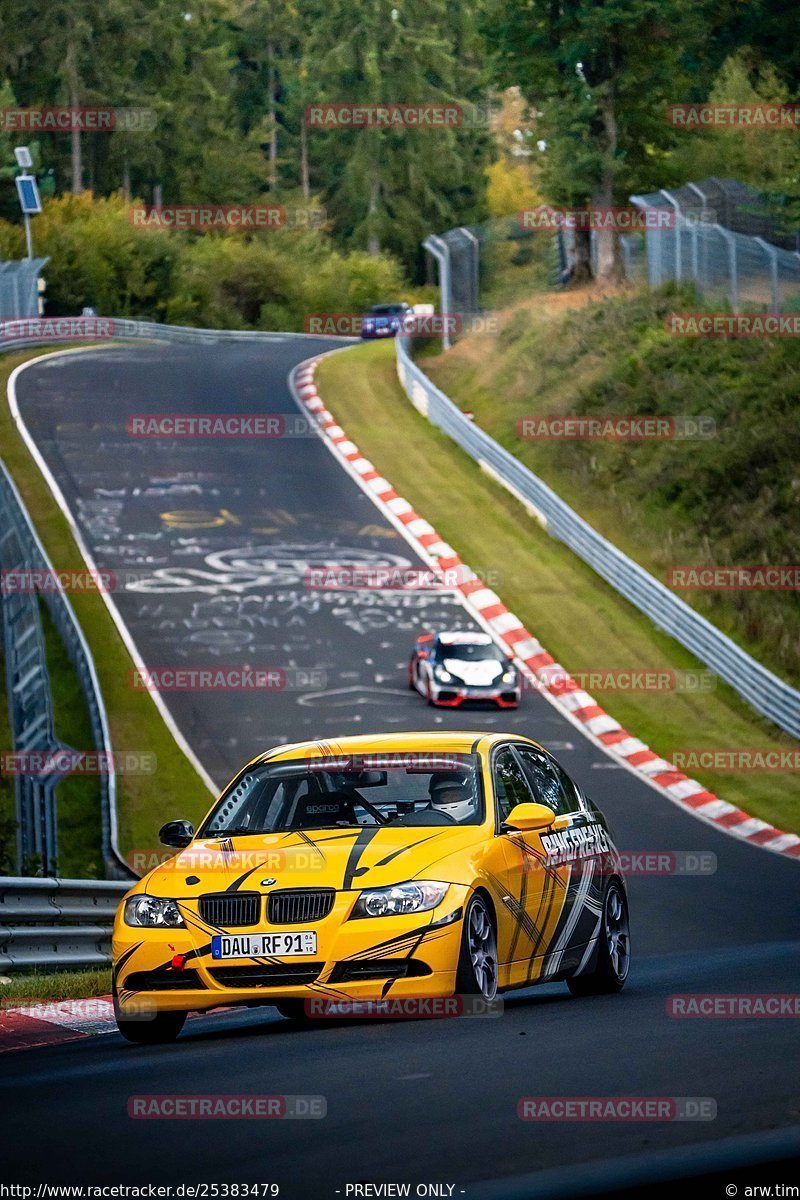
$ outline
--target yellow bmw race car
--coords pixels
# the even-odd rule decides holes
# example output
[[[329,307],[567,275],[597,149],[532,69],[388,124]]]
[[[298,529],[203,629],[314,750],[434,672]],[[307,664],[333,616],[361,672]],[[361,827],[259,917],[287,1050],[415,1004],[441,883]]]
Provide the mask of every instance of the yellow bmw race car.
[[[416,1000],[456,996],[486,1003],[502,990],[565,979],[574,995],[618,992],[625,983],[630,961],[628,903],[618,854],[602,814],[543,747],[519,736],[467,732],[381,734],[283,746],[255,758],[225,789],[196,833],[187,821],[171,821],[160,830],[161,841],[181,851],[136,883],[119,907],[113,937],[115,1010],[120,1031],[132,1041],[152,1043],[176,1038],[189,1012],[236,1004],[271,1004],[291,1018],[340,1014],[345,1004]]]

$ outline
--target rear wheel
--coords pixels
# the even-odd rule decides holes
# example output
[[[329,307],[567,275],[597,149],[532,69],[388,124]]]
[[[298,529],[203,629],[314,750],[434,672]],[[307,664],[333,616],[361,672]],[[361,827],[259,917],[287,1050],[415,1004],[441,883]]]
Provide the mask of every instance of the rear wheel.
[[[468,904],[463,924],[461,948],[456,978],[456,990],[459,995],[477,995],[488,1001],[493,999],[497,993],[498,973],[497,939],[494,918],[483,895],[475,894]]]
[[[624,986],[630,966],[630,940],[628,906],[622,885],[616,880],[612,880],[605,894],[602,923],[595,967],[591,973],[573,977],[567,980],[569,990],[576,996],[581,996],[618,993]]]
[[[172,1042],[178,1037],[185,1023],[188,1014],[184,1012],[157,1012],[151,1015],[142,1014],[137,1018],[125,1017],[114,988],[113,997],[115,1018],[119,1032],[127,1040],[135,1044],[152,1045]]]

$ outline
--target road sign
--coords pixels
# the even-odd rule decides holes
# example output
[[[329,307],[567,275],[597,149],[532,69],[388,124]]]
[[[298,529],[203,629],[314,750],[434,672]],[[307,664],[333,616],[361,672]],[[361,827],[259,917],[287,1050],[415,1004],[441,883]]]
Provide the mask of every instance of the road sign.
[[[23,174],[17,177],[15,182],[22,211],[25,215],[39,214],[42,210],[41,202],[35,177]]]

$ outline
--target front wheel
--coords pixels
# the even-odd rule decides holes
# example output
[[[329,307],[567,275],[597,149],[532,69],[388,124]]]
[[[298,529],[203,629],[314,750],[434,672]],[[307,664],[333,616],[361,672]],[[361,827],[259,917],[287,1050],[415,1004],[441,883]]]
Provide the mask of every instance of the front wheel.
[[[630,966],[630,940],[628,906],[622,885],[614,879],[607,889],[604,901],[602,922],[595,967],[592,972],[567,979],[570,992],[576,996],[611,994],[620,992],[624,986]]]
[[[483,895],[475,894],[468,904],[463,924],[461,946],[456,978],[456,992],[460,995],[478,996],[487,1001],[493,1000],[497,993],[498,975],[497,937],[493,916]]]
[[[185,1023],[188,1014],[184,1012],[158,1012],[148,1016],[142,1015],[138,1018],[126,1018],[123,1014],[115,988],[113,996],[115,1018],[120,1034],[131,1043],[145,1045],[152,1045],[172,1042],[178,1037]]]
[[[274,1001],[274,1006],[281,1015],[286,1018],[298,1022],[305,1022],[308,1018],[306,1011],[305,1000],[292,998],[288,999]]]

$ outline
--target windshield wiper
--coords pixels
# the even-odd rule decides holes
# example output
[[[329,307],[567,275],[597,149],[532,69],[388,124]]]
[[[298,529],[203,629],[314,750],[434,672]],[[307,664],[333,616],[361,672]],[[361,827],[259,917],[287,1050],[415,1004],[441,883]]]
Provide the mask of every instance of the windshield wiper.
[[[234,836],[255,834],[264,831],[258,831],[240,826],[217,831],[211,831],[206,835],[202,835],[215,839],[219,839]]]

